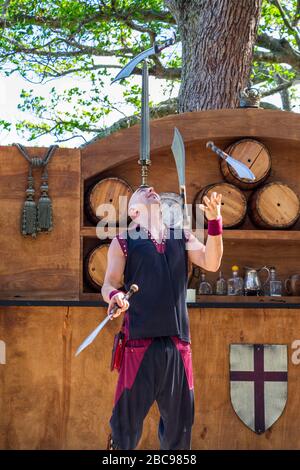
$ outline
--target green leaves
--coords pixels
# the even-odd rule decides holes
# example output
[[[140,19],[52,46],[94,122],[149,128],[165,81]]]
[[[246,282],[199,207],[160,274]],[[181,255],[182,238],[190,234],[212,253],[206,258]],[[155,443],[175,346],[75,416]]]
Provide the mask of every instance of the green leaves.
[[[162,37],[168,37],[177,27],[163,0],[11,0],[3,17],[0,39],[0,69],[3,77],[17,73],[31,84],[20,93],[19,110],[32,113],[33,119],[25,119],[18,123],[17,128],[29,141],[48,133],[60,140],[68,139],[79,132],[88,133],[94,134],[107,125],[112,114],[123,116],[122,108],[126,105],[136,116],[140,110],[141,83],[132,77],[121,82],[124,89],[115,96],[117,90],[109,87],[112,77],[134,56]],[[260,24],[258,34],[277,39],[285,38],[293,48],[293,52],[276,50],[276,44],[269,48],[256,46],[257,58],[253,63],[252,81],[266,94],[278,85],[278,76],[288,82],[300,75],[300,44],[298,22],[300,13],[297,9],[298,0],[280,0],[281,10],[275,0],[263,0]],[[159,73],[159,77],[166,77],[169,70],[181,70],[181,49],[176,45],[161,53],[156,61],[149,60],[150,75]],[[173,97],[178,84],[178,79],[160,81],[167,95]],[[36,92],[35,84],[44,84],[46,90],[42,97],[40,91]],[[7,131],[12,125],[1,119],[0,124]],[[297,100],[292,91],[291,98]],[[65,79],[69,77],[70,83]]]

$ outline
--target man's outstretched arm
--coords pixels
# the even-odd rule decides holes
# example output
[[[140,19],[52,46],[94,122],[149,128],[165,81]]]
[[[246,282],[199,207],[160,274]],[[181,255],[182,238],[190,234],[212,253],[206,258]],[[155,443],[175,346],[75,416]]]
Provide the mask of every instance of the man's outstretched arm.
[[[104,300],[109,304],[108,309],[108,314],[116,303],[120,307],[113,316],[115,317],[119,316],[122,312],[127,310],[129,306],[129,302],[124,299],[124,293],[118,291],[123,284],[123,277],[126,260],[123,252],[117,239],[115,237],[111,243],[108,251],[107,260],[107,268],[101,292]]]
[[[188,252],[189,260],[194,264],[208,271],[216,272],[220,268],[223,252],[223,244],[222,235],[208,235],[207,238],[206,245],[200,242],[191,232],[186,234],[188,238],[186,245]]]
[[[222,195],[213,192],[210,199],[206,196],[204,196],[204,200],[205,204],[200,204],[199,206],[205,213],[206,217],[208,220],[208,233],[206,245],[200,242],[192,233],[188,232],[185,234],[188,240],[186,244],[190,261],[194,264],[199,266],[208,271],[216,272],[220,267],[223,254],[222,224],[221,209],[221,203]]]

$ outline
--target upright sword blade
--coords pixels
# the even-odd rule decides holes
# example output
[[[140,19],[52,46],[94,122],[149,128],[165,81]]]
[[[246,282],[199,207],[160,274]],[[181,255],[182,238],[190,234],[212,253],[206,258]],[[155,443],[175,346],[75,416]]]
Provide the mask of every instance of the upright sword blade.
[[[184,143],[181,135],[178,129],[175,126],[174,131],[174,135],[172,144],[171,148],[173,153],[176,165],[179,183],[180,193],[182,204],[183,217],[183,221],[184,225],[189,224],[189,218],[187,210],[186,192],[185,173],[185,152]]]
[[[178,129],[175,126],[174,131],[174,135],[172,144],[171,148],[173,153],[176,165],[179,183],[179,187],[185,186],[185,150],[183,140],[181,135]]]
[[[150,128],[149,105],[149,79],[147,61],[145,60],[143,64],[142,77],[142,92],[141,115],[140,142],[140,162],[141,164],[150,162]]]

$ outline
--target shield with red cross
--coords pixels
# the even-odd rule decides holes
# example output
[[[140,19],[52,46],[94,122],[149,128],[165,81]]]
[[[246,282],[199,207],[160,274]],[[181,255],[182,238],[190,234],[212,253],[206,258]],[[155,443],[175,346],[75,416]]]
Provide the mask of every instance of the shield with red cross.
[[[230,390],[232,406],[239,417],[250,429],[259,434],[264,432],[273,425],[276,420],[280,417],[285,407],[287,399],[287,366],[288,362],[287,349],[287,345],[251,344],[230,344]]]

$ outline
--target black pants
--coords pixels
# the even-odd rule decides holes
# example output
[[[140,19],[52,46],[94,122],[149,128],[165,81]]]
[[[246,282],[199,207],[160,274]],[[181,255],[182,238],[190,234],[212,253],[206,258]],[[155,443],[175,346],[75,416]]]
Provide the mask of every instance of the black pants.
[[[115,403],[110,423],[112,431],[112,438],[120,449],[128,450],[136,447],[142,434],[143,422],[152,404],[156,401],[160,412],[160,419],[158,431],[161,450],[190,449],[191,445],[191,431],[194,420],[194,400],[191,349],[190,344],[182,341],[175,337],[161,337],[141,340],[129,340],[126,344],[125,351],[119,375],[115,399]]]

